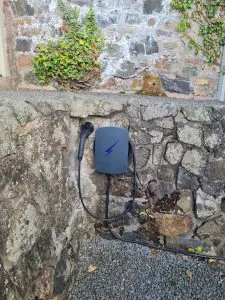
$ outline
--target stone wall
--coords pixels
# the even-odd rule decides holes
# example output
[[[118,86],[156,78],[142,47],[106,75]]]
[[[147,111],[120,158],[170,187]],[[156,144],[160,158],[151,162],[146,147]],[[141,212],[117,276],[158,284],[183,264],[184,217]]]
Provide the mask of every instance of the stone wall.
[[[171,97],[171,93],[186,94],[195,97],[199,96],[203,97],[216,98],[218,79],[219,66],[207,66],[202,57],[198,57],[188,48],[187,41],[178,33],[176,29],[179,18],[176,12],[170,10],[170,0],[65,0],[69,6],[79,8],[82,14],[86,12],[88,7],[93,6],[96,12],[97,21],[105,38],[105,49],[100,58],[102,65],[102,79],[97,88],[123,90],[141,90],[144,86],[144,91],[154,95],[166,94]],[[11,66],[17,65],[19,80],[28,83],[36,84],[37,82],[31,71],[32,58],[35,54],[35,49],[39,43],[55,39],[62,34],[61,28],[62,22],[56,0],[4,0],[5,7],[6,23],[10,15],[11,24],[6,24],[7,29],[10,26],[9,35],[15,34],[8,42]],[[11,59],[14,53],[14,60]]]
[[[71,275],[77,272],[77,260],[80,245],[94,234],[94,228],[92,220],[86,218],[80,203],[76,186],[77,170],[76,158],[80,125],[84,121],[90,121],[97,127],[109,125],[126,127],[130,126],[130,135],[136,149],[138,180],[137,200],[134,215],[129,215],[123,224],[130,233],[137,233],[158,244],[186,249],[198,245],[203,245],[205,253],[225,255],[225,240],[224,236],[225,220],[225,143],[224,139],[225,121],[225,106],[215,102],[194,102],[135,96],[99,94],[70,94],[43,92],[15,92],[0,93],[0,246],[0,299],[20,300],[33,299],[58,299],[66,287]],[[105,191],[105,177],[94,172],[92,147],[93,147],[94,134],[88,140],[82,167],[82,186],[85,200],[91,210],[103,214],[102,207]],[[118,212],[123,208],[126,201],[130,199],[132,170],[125,176],[113,177],[110,210]],[[97,223],[95,229],[101,234],[101,224]]]
[[[87,220],[80,205],[77,194],[75,174],[75,163],[79,120],[71,117],[65,100],[71,98],[55,95],[50,102],[33,101],[34,95],[12,93],[12,95],[0,95],[0,213],[0,300],[50,299],[61,294],[64,290],[71,275],[77,271],[77,258],[80,245],[85,239],[90,237],[93,232],[93,226]],[[17,95],[16,101],[12,99]],[[38,95],[40,99],[44,95]]]

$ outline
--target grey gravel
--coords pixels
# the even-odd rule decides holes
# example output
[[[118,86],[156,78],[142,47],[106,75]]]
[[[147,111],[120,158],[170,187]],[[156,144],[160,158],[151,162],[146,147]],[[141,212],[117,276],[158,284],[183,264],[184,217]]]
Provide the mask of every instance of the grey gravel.
[[[67,298],[69,300],[137,300],[155,300],[202,299],[206,300],[225,299],[225,265],[213,265],[206,262],[188,257],[183,257],[164,252],[160,252],[154,256],[147,247],[125,243],[119,241],[105,240],[98,237],[90,242],[86,248],[82,250],[79,265],[79,271],[70,286]],[[94,272],[88,273],[88,267],[91,263],[97,268]]]

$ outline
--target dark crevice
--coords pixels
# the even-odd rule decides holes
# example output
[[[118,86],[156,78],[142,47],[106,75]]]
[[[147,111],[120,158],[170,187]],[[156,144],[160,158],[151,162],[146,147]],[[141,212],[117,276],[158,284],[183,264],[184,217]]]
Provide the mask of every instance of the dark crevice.
[[[37,113],[43,115],[41,116],[45,116],[38,108],[36,105],[31,102],[27,100],[24,102],[26,103],[32,107]]]
[[[2,157],[0,157],[0,160],[3,160],[15,155],[17,154],[14,152],[9,154],[8,154]],[[1,165],[1,161],[0,163]]]

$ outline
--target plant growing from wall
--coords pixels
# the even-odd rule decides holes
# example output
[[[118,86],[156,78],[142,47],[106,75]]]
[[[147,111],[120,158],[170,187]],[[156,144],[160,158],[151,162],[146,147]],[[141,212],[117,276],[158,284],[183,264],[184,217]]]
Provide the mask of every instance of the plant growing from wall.
[[[95,21],[95,14],[93,9],[89,9],[84,19],[79,18],[79,12],[75,9],[68,9],[61,0],[59,0],[59,7],[62,13],[63,21],[62,31],[63,33],[63,37],[58,39],[56,42],[50,41],[46,44],[40,44],[37,48],[38,53],[33,62],[34,71],[41,85],[46,85],[50,83],[56,83],[62,89],[73,89],[77,90],[82,89],[86,89],[99,79],[100,73],[100,65],[98,61],[103,45],[103,39]]]
[[[206,62],[210,64],[218,64],[219,59],[221,54],[221,49],[225,44],[225,0],[172,0],[172,8],[179,11],[181,14],[181,19],[178,25],[178,31],[183,33],[188,39],[190,48],[194,49],[196,54],[202,54],[205,58]],[[194,28],[198,28],[198,32],[199,38],[195,39],[193,33]]]

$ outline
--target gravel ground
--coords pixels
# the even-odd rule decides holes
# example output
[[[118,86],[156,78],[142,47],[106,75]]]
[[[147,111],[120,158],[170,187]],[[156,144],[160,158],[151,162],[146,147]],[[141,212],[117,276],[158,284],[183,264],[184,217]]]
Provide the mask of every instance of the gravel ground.
[[[146,247],[133,244],[124,243],[119,241],[105,240],[98,237],[90,242],[88,246],[81,252],[79,272],[71,285],[68,293],[67,300],[156,300],[175,300],[182,299],[187,300],[192,299],[217,300],[221,300],[225,299],[225,265],[213,265],[206,262],[195,259],[173,255],[165,252],[153,253]],[[88,273],[88,266],[91,264],[96,267],[95,271]]]

